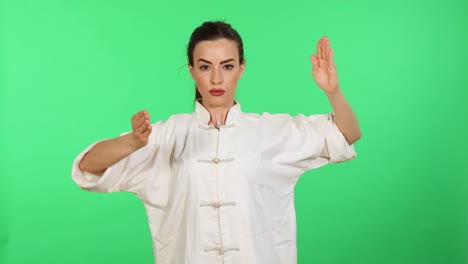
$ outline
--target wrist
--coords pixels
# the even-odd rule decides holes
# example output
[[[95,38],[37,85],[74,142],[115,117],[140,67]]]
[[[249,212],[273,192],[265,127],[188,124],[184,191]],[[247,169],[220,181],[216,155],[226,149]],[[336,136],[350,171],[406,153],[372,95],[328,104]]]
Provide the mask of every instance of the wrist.
[[[337,87],[333,89],[328,89],[328,91],[325,91],[326,96],[331,100],[335,99],[334,98],[343,96],[341,89],[338,87]]]
[[[145,144],[140,140],[138,138],[135,134],[134,132],[131,132],[127,134],[122,138],[125,140],[125,144],[134,151],[135,151],[145,146],[147,144]]]

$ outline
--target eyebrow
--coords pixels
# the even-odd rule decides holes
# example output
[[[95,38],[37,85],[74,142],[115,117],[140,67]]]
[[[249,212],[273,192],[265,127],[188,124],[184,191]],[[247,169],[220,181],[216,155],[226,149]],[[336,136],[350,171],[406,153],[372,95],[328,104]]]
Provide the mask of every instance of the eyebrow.
[[[233,58],[231,58],[220,62],[220,64],[223,64],[228,62],[235,61]],[[213,63],[209,61],[201,58],[199,59],[198,59],[197,63],[201,61],[209,64],[211,64]]]

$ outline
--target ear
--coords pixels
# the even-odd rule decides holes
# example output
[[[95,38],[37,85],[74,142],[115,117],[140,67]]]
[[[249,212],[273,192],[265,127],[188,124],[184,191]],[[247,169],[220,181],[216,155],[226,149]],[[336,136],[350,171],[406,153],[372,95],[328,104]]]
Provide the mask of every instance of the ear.
[[[239,79],[243,76],[244,72],[244,71],[246,64],[245,59],[244,62],[241,64],[240,65],[239,75],[238,79]]]
[[[193,65],[192,67],[189,63],[188,65],[189,71],[192,78],[193,80],[194,78],[194,70]]]

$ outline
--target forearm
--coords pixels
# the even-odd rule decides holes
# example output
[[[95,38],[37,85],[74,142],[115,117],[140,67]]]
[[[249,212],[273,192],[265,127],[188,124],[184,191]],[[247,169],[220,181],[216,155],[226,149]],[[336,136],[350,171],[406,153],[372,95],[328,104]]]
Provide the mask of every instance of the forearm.
[[[98,175],[102,175],[106,170],[108,168],[130,154],[142,147],[135,138],[132,132],[127,134],[113,139],[100,142],[91,148],[85,155],[81,161],[79,167],[82,171],[86,171]]]
[[[358,121],[350,105],[342,93],[340,89],[336,93],[332,94],[326,94],[332,106],[335,117],[334,118],[337,126],[344,136],[348,144],[352,144],[361,138],[361,133]]]

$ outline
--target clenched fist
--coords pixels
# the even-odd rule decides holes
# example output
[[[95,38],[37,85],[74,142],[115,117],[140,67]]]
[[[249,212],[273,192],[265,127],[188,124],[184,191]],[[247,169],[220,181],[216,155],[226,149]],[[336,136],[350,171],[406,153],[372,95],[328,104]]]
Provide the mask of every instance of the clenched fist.
[[[148,142],[149,136],[152,130],[152,127],[150,123],[150,116],[147,110],[144,110],[139,112],[132,116],[131,120],[132,128],[132,133],[134,137],[135,146],[139,148],[145,146]]]

